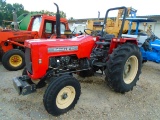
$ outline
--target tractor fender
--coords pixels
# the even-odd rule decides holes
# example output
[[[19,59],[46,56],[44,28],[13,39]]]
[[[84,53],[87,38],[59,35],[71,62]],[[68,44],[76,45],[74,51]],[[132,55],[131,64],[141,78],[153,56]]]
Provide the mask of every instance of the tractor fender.
[[[138,47],[138,43],[136,38],[113,38],[111,41],[109,52],[110,55],[112,53],[113,49],[117,48],[117,46],[128,42],[131,43],[136,44]]]
[[[13,49],[13,47],[12,43],[10,43],[6,41],[2,41],[0,44],[1,48],[2,49],[4,53],[12,49]]]

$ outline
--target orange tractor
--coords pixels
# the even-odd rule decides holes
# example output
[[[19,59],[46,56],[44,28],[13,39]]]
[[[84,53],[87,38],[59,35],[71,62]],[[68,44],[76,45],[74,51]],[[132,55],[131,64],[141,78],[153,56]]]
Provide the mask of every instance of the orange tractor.
[[[0,32],[0,59],[2,59],[2,63],[4,67],[8,70],[13,71],[22,69],[25,65],[24,52],[24,41],[30,39],[42,38],[43,39],[57,37],[55,36],[56,30],[56,16],[40,15],[34,15],[36,16],[32,16],[30,22],[26,31],[18,30],[16,26],[17,26],[15,21],[14,24],[15,28],[14,30],[8,29],[1,29]],[[68,21],[64,18],[59,18],[60,20],[61,37],[65,38],[69,36],[71,33],[70,29],[69,31]],[[57,5],[57,14],[59,14],[59,9]],[[14,20],[14,17],[13,18]]]

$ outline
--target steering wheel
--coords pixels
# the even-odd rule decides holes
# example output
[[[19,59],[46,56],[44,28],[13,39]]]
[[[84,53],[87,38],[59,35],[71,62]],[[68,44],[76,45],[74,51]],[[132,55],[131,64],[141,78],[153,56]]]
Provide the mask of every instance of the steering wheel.
[[[76,29],[76,27],[75,27],[71,34],[75,34],[74,33]]]
[[[84,29],[84,31],[87,35],[96,36],[98,35],[98,32],[90,29]],[[86,32],[89,31],[90,31],[90,33]]]

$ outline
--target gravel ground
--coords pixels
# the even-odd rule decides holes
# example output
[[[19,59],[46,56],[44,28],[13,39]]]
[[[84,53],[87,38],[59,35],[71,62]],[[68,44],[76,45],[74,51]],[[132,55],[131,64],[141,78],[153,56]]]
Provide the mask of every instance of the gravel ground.
[[[107,86],[104,80],[104,76],[94,77],[85,78],[85,80],[79,77],[77,77],[81,84],[82,89],[82,93],[78,102],[74,109],[63,115],[56,117],[49,115],[44,108],[42,100],[44,92],[46,88],[40,89],[35,93],[25,96],[18,96],[18,95],[13,87],[12,82],[12,78],[21,75],[22,70],[12,72],[5,70],[0,62],[0,82],[1,80],[0,89],[0,119],[3,120],[49,120],[53,119],[62,120],[94,120],[100,119],[101,120],[139,120],[137,119],[144,120],[160,120],[160,64],[152,63],[153,62],[148,62],[143,65],[142,73],[136,87],[131,91],[125,94],[121,94],[113,92]]]

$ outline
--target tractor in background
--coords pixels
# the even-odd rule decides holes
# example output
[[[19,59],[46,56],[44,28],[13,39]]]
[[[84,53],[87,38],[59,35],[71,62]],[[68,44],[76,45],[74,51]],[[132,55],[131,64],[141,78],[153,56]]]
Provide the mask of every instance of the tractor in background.
[[[27,30],[28,28],[28,26],[32,17],[32,16],[39,15],[44,15],[39,13],[34,12],[28,13],[24,13],[19,16],[18,17],[16,15],[16,11],[14,8],[13,12],[13,16],[14,16],[18,18],[17,19],[16,22],[18,26],[18,29],[21,30]],[[3,20],[2,28],[5,29],[14,29],[14,27],[15,21],[13,20],[14,21]],[[9,23],[9,25],[6,25],[6,23]]]
[[[25,58],[26,66],[21,76],[13,78],[13,84],[19,95],[26,95],[34,92],[38,89],[43,87],[47,84],[47,80],[49,80],[48,85],[43,97],[43,103],[45,108],[48,113],[57,116],[62,114],[68,111],[73,108],[78,101],[81,93],[81,88],[80,84],[73,74],[77,74],[82,77],[86,77],[94,75],[101,70],[105,75],[105,79],[107,84],[110,88],[116,92],[123,93],[127,92],[133,89],[139,79],[141,72],[142,62],[142,58],[141,53],[139,49],[137,39],[135,38],[122,37],[123,30],[127,13],[127,7],[118,7],[116,8],[107,9],[101,32],[101,34],[97,35],[96,31],[91,30],[90,29],[91,33],[87,33],[88,29],[84,31],[87,35],[82,35],[72,38],[63,38],[60,31],[60,16],[56,15],[56,37],[49,39],[34,39],[25,41]],[[104,35],[104,30],[107,23],[108,15],[109,11],[118,10],[123,8],[123,17],[121,26],[119,34],[116,38],[114,34],[108,34]]]
[[[113,34],[117,37],[119,34],[119,32],[121,27],[122,21],[120,18],[122,17],[124,11],[121,8],[119,11],[118,9],[118,14],[115,20],[114,20],[110,18],[107,19],[107,23],[105,29],[104,28],[105,33],[103,34],[107,33],[109,34]],[[101,30],[103,26],[103,20],[101,20],[99,19],[100,13],[98,15],[98,19],[96,20],[89,20],[88,19],[86,28],[89,29],[96,31],[101,31]],[[138,11],[132,8],[132,7],[128,7],[127,10],[127,17],[135,18],[136,17],[136,13]],[[123,32],[121,33],[126,34],[128,32],[129,26],[127,26],[131,23],[130,22],[126,20],[124,24]],[[134,21],[132,24],[132,28],[130,29],[135,30],[136,23],[135,25]],[[92,31],[86,31],[89,33]]]
[[[140,49],[142,53],[143,58],[143,62],[152,61],[158,63],[160,63],[160,38],[155,35],[152,31],[150,27],[148,27],[147,32],[147,34],[150,36],[146,39],[145,43]]]
[[[150,27],[148,27],[147,31],[145,31],[139,30],[139,24],[142,23],[156,22],[156,20],[145,18],[126,18],[126,20],[130,21],[130,23],[134,22],[135,24],[136,22],[136,29],[134,32],[131,28],[132,24],[130,24],[129,25],[129,29],[127,34],[124,34],[121,36],[126,37],[133,37],[137,39],[138,40],[138,44],[140,48],[141,54],[142,52],[143,61],[142,61],[143,63],[148,61],[152,61],[158,63],[160,63],[160,38],[157,37],[152,31]]]
[[[25,58],[24,52],[25,48],[24,41],[28,39],[34,39],[39,38],[46,39],[51,38],[55,38],[56,28],[56,16],[40,15],[33,15],[30,20],[27,30],[19,30],[16,15],[14,10],[13,15],[13,19],[14,29],[1,29],[0,34],[0,59],[2,59],[2,63],[4,67],[8,70],[13,71],[22,69],[25,65]],[[68,25],[68,21],[64,18],[60,18],[60,19],[61,35],[64,38],[70,37],[67,35],[71,32]],[[59,14],[59,11],[57,11],[57,14]]]
[[[33,12],[30,13],[24,13],[20,15],[17,19],[18,27],[18,29],[23,30],[27,30],[28,28],[28,26],[32,17],[32,16],[39,15],[44,15],[39,13]],[[14,22],[12,22],[11,25],[14,25]]]

